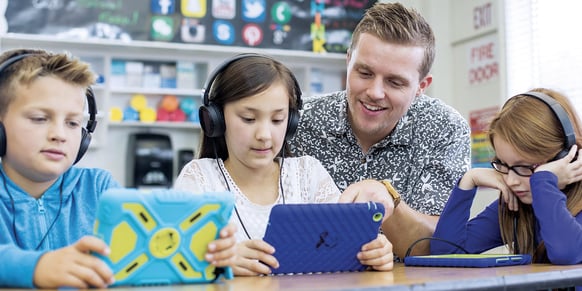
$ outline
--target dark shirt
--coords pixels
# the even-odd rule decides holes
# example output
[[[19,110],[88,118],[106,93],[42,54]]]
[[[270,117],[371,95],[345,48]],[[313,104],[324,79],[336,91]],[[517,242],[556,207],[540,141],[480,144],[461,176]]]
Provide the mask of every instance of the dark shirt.
[[[364,154],[353,133],[347,118],[347,103],[345,90],[327,95],[306,100],[297,132],[290,144],[291,153],[298,156],[309,155],[319,159],[334,179],[341,192],[352,183],[366,179],[388,179],[400,193],[403,200],[412,208],[423,213],[434,215],[440,214],[456,181],[468,170],[470,162],[470,129],[468,123],[457,111],[440,100],[423,95],[416,98],[406,115],[401,119],[392,133],[374,145]]]

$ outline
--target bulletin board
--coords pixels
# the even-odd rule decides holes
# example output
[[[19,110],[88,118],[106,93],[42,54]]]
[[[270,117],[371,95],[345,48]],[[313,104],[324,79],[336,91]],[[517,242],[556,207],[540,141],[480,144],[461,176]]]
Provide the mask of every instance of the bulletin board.
[[[492,107],[484,108],[478,110],[474,110],[469,113],[469,120],[471,128],[471,164],[472,168],[476,168],[480,167],[484,168],[491,167],[490,163],[495,156],[494,151],[488,138],[488,131],[490,123],[500,109],[497,105]]]
[[[60,38],[75,39],[101,38],[106,39],[173,42],[231,46],[297,50],[319,52],[345,52],[351,40],[351,33],[367,8],[371,7],[376,0],[292,0],[282,1],[260,0],[9,0],[4,15],[8,33],[54,35]]]

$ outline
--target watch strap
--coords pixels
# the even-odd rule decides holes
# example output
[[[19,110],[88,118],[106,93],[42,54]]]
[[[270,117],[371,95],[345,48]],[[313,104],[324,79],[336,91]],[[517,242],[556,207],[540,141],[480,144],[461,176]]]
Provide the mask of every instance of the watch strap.
[[[394,210],[400,204],[401,198],[400,194],[398,192],[392,185],[389,180],[382,180],[378,181],[380,182],[384,185],[387,190],[389,194],[393,199],[394,203]]]

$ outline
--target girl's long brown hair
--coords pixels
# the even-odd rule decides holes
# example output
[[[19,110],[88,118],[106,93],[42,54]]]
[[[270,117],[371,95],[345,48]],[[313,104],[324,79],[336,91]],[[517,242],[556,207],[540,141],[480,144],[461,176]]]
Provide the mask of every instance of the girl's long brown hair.
[[[506,141],[522,156],[532,160],[538,160],[545,163],[550,161],[564,148],[565,135],[560,122],[549,106],[539,99],[525,95],[516,95],[508,100],[490,124],[488,136],[492,146],[495,138],[500,137]],[[513,243],[515,238],[519,247],[519,252],[532,255],[535,262],[549,262],[543,242],[536,246],[535,241],[535,217],[531,206],[519,202],[519,210],[515,212],[508,210],[507,206],[500,197],[499,214],[500,228],[503,242],[507,244],[512,253],[516,252]],[[582,144],[582,135],[579,118],[567,97],[553,90],[538,88],[531,90],[543,93],[556,100],[564,109],[568,115],[576,136],[576,143],[579,149]],[[577,215],[582,209],[582,182],[567,185],[563,190],[567,198],[566,206],[573,216]],[[514,230],[514,223],[517,218],[517,223]]]

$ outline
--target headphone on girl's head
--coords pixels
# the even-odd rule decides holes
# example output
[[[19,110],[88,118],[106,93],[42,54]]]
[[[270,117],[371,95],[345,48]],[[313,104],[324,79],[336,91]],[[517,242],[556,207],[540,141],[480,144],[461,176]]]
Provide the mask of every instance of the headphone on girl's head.
[[[561,159],[566,156],[572,146],[576,144],[576,136],[571,122],[565,109],[553,98],[543,92],[533,91],[526,92],[516,95],[517,96],[522,95],[538,99],[548,106],[558,120],[565,135],[564,145],[561,151],[552,159],[555,160]],[[516,254],[521,252],[519,244],[517,240],[517,227],[519,216],[516,212],[512,220],[514,252]]]
[[[93,91],[91,87],[86,88],[86,97],[88,105],[89,117],[87,124],[82,130],[82,134],[79,151],[78,152],[74,163],[76,163],[81,159],[88,149],[91,141],[91,135],[94,131],[96,127],[97,123],[96,117],[97,111],[96,103]],[[36,55],[34,54],[22,54],[11,57],[0,64],[0,77],[6,69],[13,64],[29,56]],[[6,154],[7,140],[4,126],[0,121],[0,158]]]
[[[571,122],[566,112],[562,106],[553,98],[544,93],[536,91],[529,91],[529,92],[518,94],[535,98],[543,102],[549,107],[556,117],[561,125],[565,136],[564,145],[563,149],[559,152],[553,160],[557,160],[562,158],[566,156],[572,146],[576,144],[576,138],[574,130]]]
[[[223,136],[226,128],[223,113],[223,108],[210,100],[210,92],[214,82],[230,65],[241,59],[249,57],[259,57],[271,59],[273,58],[264,55],[249,53],[237,55],[225,61],[216,68],[211,74],[204,87],[203,98],[203,105],[199,109],[199,117],[201,126],[206,136],[214,138]],[[302,102],[301,97],[302,93],[298,82],[294,75],[290,73],[294,83],[294,90],[296,94],[296,108],[290,108],[288,116],[288,120],[285,138],[286,141],[290,140],[294,135],[298,127],[300,115],[299,111],[302,107]]]

